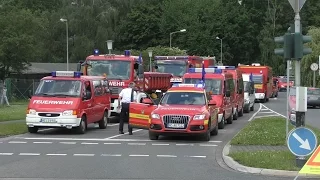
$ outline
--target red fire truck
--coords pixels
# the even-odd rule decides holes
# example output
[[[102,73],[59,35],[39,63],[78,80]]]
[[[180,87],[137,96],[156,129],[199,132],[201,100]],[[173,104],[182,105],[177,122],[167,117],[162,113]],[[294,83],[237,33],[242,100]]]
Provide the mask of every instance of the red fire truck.
[[[244,73],[247,73],[252,74],[253,80],[255,84],[255,96],[256,100],[260,100],[262,103],[265,102],[269,101],[269,98],[271,98],[273,93],[273,75],[272,68],[268,66],[261,66],[261,65],[257,63],[253,63],[252,65],[239,65],[238,68],[239,69]]]
[[[111,115],[118,115],[120,112],[118,108],[118,100],[119,94],[121,90],[127,87],[130,82],[136,82],[136,87],[139,92],[146,92],[151,93],[151,91],[155,92],[156,90],[165,91],[171,86],[170,80],[172,77],[172,75],[168,73],[144,72],[143,69],[143,61],[141,56],[132,56],[129,50],[125,50],[124,55],[106,54],[100,54],[99,50],[95,50],[93,55],[88,56],[84,62],[80,62],[78,67],[84,75],[95,76],[99,76],[103,75],[107,77],[111,93]]]
[[[165,73],[169,73],[173,74],[173,78],[171,80],[172,83],[181,83],[182,81],[182,76],[186,73],[188,72],[188,68],[198,68],[202,67],[202,63],[204,63],[204,66],[207,67],[214,65],[215,59],[211,57],[188,56],[187,56],[155,56],[154,61],[155,59],[155,64],[154,71]]]

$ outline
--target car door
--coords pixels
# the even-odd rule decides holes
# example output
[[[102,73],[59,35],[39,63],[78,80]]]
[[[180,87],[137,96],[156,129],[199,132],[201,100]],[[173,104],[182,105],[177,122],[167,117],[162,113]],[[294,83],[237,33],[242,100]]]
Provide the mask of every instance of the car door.
[[[95,118],[94,107],[94,95],[93,91],[92,84],[90,81],[86,81],[85,83],[84,81],[82,92],[83,90],[82,96],[84,96],[86,89],[86,85],[84,84],[88,84],[89,86],[90,87],[87,87],[88,92],[90,89],[91,94],[91,98],[87,99],[84,99],[83,97],[81,108],[86,114],[87,118],[87,123],[89,123],[93,122]]]
[[[225,92],[224,94],[224,100],[223,104],[224,102],[225,116],[226,114],[225,118],[231,117],[230,116],[232,112],[232,108],[231,95],[229,96],[231,97],[227,97],[226,94]],[[226,89],[227,90],[230,90],[230,95],[231,93],[231,91],[230,86],[228,82],[229,79],[225,79],[224,84],[224,88],[226,93]]]
[[[131,102],[129,108],[129,122],[130,126],[135,128],[142,129],[149,129],[150,120],[150,116],[153,110],[156,109],[157,105],[153,104],[145,104],[140,102],[142,101],[138,100],[136,101],[138,102]]]

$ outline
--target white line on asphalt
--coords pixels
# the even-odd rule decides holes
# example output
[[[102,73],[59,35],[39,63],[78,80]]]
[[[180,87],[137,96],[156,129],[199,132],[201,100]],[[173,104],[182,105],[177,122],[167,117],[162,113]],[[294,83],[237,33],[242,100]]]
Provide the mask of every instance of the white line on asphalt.
[[[219,145],[209,144],[201,144],[198,146],[209,147],[215,147]]]
[[[115,135],[110,137],[105,138],[107,139],[111,139],[125,135],[128,135],[129,133],[128,131],[127,133]],[[138,132],[143,130],[144,129],[139,129],[131,132],[134,132],[132,133]]]
[[[27,137],[16,137],[16,139],[33,140],[44,140],[61,141],[106,141],[104,142],[111,141],[115,141],[134,142],[138,142],[146,141],[148,142],[153,140],[145,139],[114,139],[100,138],[102,139],[96,138],[65,138],[37,138],[31,137],[33,138]]]
[[[206,156],[186,156],[184,157],[188,157],[201,158],[206,158]]]
[[[175,144],[178,146],[194,146],[194,144]]]
[[[157,155],[157,157],[176,157],[178,156],[172,155]]]
[[[39,153],[20,153],[19,155],[33,156],[37,156],[41,154]]]
[[[103,143],[106,145],[120,145],[122,143]]]
[[[252,121],[256,115],[260,112],[262,108],[262,104],[260,103],[259,102],[259,107],[258,111],[257,111],[250,117],[248,121]]]
[[[106,126],[110,127],[119,125],[119,123],[115,123],[117,124],[109,124]]]
[[[208,142],[217,143],[221,143],[223,141],[210,141]],[[219,129],[219,131],[220,131],[220,130]]]
[[[54,142],[32,142],[35,144],[52,144]]]
[[[24,144],[28,142],[18,141],[11,141],[7,143],[14,144]]]
[[[96,154],[73,154],[73,156],[94,156]]]
[[[158,146],[168,146],[170,144],[154,144],[154,143],[151,145]]]
[[[68,154],[45,154],[48,156],[66,156]]]
[[[58,143],[65,144],[76,144],[76,142],[60,142]]]
[[[146,143],[128,143],[128,145],[146,145]]]
[[[0,144],[2,143],[4,142],[0,142]]]
[[[149,157],[149,155],[139,154],[135,154],[131,155],[128,156],[132,157]]]
[[[100,143],[92,143],[84,142],[80,144],[89,145],[96,145]]]
[[[113,157],[119,157],[123,155],[120,154],[101,154],[101,156],[107,156],[110,157],[108,156]]]
[[[8,156],[9,155],[13,155],[13,153],[0,153],[0,155]]]
[[[282,117],[287,118],[286,116],[279,113],[271,109],[266,106],[261,104],[264,108],[266,108],[271,111],[275,113],[276,114],[277,114]]]
[[[262,113],[275,113],[271,111],[267,111],[269,112],[259,112],[259,114]]]
[[[269,109],[262,109],[259,111],[269,111]]]

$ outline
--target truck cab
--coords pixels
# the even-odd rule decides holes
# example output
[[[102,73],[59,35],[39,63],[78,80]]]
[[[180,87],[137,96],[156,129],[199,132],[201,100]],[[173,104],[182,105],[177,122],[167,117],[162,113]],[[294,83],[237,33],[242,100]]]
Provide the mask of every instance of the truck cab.
[[[250,111],[254,111],[255,97],[255,92],[254,83],[252,79],[252,74],[242,74],[244,86],[244,111],[245,113],[249,113]]]
[[[232,124],[233,122],[233,117],[235,108],[234,99],[235,95],[235,90],[233,78],[232,74],[228,73],[223,73],[221,69],[213,68],[190,68],[188,73],[183,76],[183,83],[196,84],[201,82],[203,74],[205,79],[205,87],[206,91],[211,98],[216,102],[218,109],[218,117],[219,129],[224,129],[225,123]],[[203,72],[204,69],[205,75]]]

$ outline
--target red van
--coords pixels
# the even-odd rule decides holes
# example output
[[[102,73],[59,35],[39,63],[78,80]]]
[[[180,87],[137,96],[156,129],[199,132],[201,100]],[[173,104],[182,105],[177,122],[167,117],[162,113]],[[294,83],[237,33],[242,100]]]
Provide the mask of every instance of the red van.
[[[234,98],[236,106],[234,107],[236,108],[233,112],[235,113],[233,117],[234,120],[237,120],[238,117],[242,117],[243,116],[244,100],[244,85],[243,81],[242,72],[234,66],[214,66],[214,68],[222,69],[223,71],[223,72],[232,74],[235,86],[235,96]]]
[[[224,129],[225,121],[229,124],[233,124],[233,118],[235,106],[234,102],[235,92],[235,88],[232,74],[228,73],[223,73],[221,69],[213,68],[204,68],[206,73],[205,76],[205,90],[210,94],[212,98],[216,103],[217,107],[219,107],[218,114],[219,129]],[[188,73],[183,76],[183,83],[194,84],[200,84],[202,77],[202,68],[190,68]]]
[[[30,133],[37,133],[39,128],[65,128],[70,129],[75,128],[79,133],[84,134],[86,131],[88,123],[98,123],[100,128],[104,130],[107,126],[108,120],[110,116],[110,93],[107,78],[100,76],[81,76],[81,72],[65,71],[57,71],[52,73],[52,76],[42,78],[38,87],[35,93],[32,97],[28,106],[26,117],[26,123]]]

